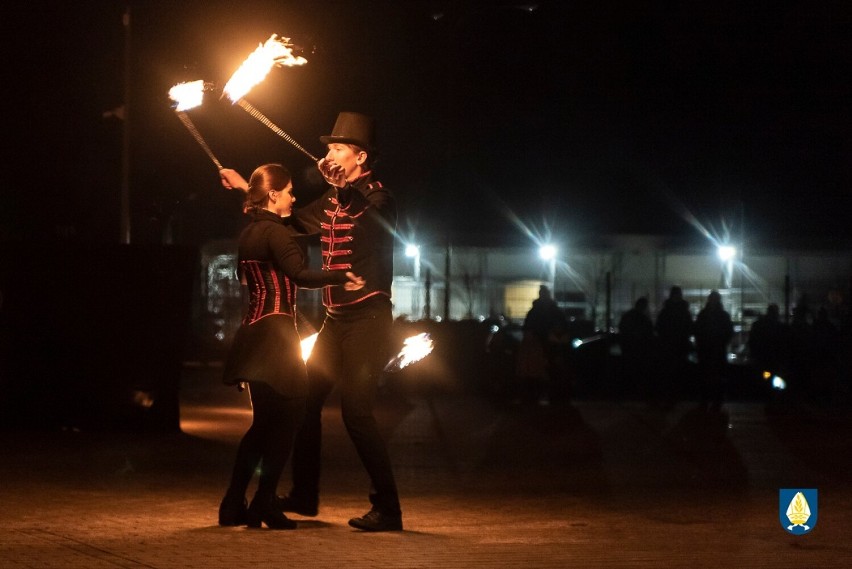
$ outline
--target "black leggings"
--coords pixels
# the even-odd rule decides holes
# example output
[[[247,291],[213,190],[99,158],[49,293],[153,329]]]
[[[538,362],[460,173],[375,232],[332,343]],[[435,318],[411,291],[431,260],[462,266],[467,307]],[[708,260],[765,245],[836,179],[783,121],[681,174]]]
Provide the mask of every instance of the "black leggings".
[[[284,468],[291,452],[295,433],[303,421],[305,410],[305,397],[289,398],[282,395],[264,382],[250,382],[249,389],[253,411],[253,421],[251,426],[242,438],[238,448],[228,494],[234,497],[244,497],[257,466],[261,463],[261,470],[255,499],[271,499],[277,492],[277,487]]]

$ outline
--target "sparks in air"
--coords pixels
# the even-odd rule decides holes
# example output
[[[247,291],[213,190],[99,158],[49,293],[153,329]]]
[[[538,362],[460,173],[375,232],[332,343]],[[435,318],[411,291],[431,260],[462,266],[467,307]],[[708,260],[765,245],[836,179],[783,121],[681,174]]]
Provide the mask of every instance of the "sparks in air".
[[[201,105],[203,101],[203,96],[205,85],[204,80],[196,80],[196,81],[180,83],[173,86],[169,91],[169,97],[176,103],[174,107],[176,111],[185,111]]]
[[[384,369],[387,372],[400,370],[411,364],[421,360],[431,353],[433,349],[433,341],[429,333],[421,333],[405,339],[403,343],[403,348],[397,355],[388,362]]]
[[[238,101],[267,76],[273,66],[297,66],[308,62],[304,57],[292,55],[292,45],[287,38],[279,38],[275,33],[270,38],[253,52],[248,57],[231,77],[223,89],[223,93],[233,102]]]

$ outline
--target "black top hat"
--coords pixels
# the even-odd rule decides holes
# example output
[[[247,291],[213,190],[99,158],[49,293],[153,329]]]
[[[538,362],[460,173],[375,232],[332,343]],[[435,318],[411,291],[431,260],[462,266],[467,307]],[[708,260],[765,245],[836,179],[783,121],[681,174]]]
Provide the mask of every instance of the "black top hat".
[[[324,144],[338,143],[349,144],[353,144],[369,152],[376,151],[374,137],[374,120],[369,116],[354,112],[340,112],[338,116],[331,135],[320,137],[320,141]]]

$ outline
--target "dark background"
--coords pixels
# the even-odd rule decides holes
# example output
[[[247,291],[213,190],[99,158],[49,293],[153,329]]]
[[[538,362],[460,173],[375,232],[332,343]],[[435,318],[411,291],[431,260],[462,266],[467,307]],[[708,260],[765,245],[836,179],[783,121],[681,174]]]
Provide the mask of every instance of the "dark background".
[[[449,234],[457,243],[483,235],[524,239],[512,216],[538,232],[571,237],[611,233],[696,234],[684,215],[687,211],[718,233],[743,231],[753,240],[788,238],[849,239],[852,140],[850,136],[852,8],[848,2],[699,1],[619,2],[263,1],[97,1],[60,3],[35,1],[3,8],[5,167],[0,212],[0,239],[119,241],[123,125],[130,127],[131,241],[199,244],[210,238],[233,237],[240,223],[239,198],[222,191],[215,167],[174,114],[166,92],[176,83],[204,78],[220,89],[251,51],[274,33],[293,39],[309,62],[304,67],[275,70],[245,98],[315,155],[324,154],[318,136],[329,133],[339,110],[362,111],[378,118],[382,178],[401,200],[401,231],[426,239]],[[282,161],[297,173],[297,198],[304,203],[318,192],[317,179],[307,158],[216,91],[190,116],[221,162],[245,174],[266,161]],[[125,34],[121,16],[131,6],[129,122],[108,115],[125,101]]]

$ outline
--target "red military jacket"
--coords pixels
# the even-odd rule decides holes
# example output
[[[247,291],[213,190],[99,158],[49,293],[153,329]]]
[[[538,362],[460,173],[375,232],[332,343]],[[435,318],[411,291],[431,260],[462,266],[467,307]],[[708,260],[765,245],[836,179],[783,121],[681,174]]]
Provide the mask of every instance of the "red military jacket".
[[[393,274],[393,252],[397,215],[396,203],[392,193],[379,182],[372,180],[372,173],[368,172],[341,189],[330,187],[319,199],[293,213],[294,217],[308,234],[320,234],[323,268],[327,270],[349,270],[365,279],[367,285],[359,291],[347,291],[341,287],[324,287],[323,292],[323,302],[329,312],[338,312],[361,306],[365,301],[379,297],[390,299]]]

